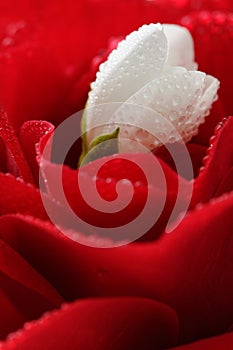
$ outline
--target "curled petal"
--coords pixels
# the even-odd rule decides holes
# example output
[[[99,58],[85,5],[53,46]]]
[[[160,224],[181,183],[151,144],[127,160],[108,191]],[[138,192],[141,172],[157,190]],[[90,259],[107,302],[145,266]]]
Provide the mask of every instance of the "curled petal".
[[[13,176],[9,174],[4,174],[0,173],[0,194],[1,192],[0,201],[0,215],[18,213],[35,216],[35,217],[46,220],[48,217],[44,208],[41,198],[39,190],[34,187],[33,185],[27,184],[20,179]]]
[[[84,143],[85,147],[84,154],[92,147],[92,142],[102,135],[110,135],[119,127],[118,144],[121,152],[139,152],[138,147],[132,146],[132,141],[136,141],[139,147],[144,146],[144,151],[152,150],[161,145],[171,142],[181,141],[188,142],[198,131],[199,125],[203,123],[210,110],[212,104],[217,98],[217,91],[219,87],[219,81],[210,75],[194,70],[196,66],[193,61],[194,54],[192,37],[185,28],[174,25],[149,24],[143,26],[126,37],[110,55],[106,62],[101,65],[95,81],[91,86],[89,97],[83,116],[83,132],[85,132]],[[143,140],[136,136],[143,133]]]
[[[8,333],[14,331],[23,325],[25,321],[39,317],[44,312],[60,305],[62,299],[52,286],[36,271],[16,252],[10,247],[2,241],[0,241],[0,293],[1,316],[0,327],[0,337],[1,339],[5,338]]]
[[[54,126],[50,123],[46,121],[27,121],[21,126],[20,131],[20,142],[22,146],[23,150],[34,176],[36,183],[38,183],[38,172],[39,174],[38,164],[36,160],[36,146],[39,142],[42,137],[49,132],[51,132],[54,128]]]
[[[10,151],[11,155],[9,158],[13,157],[13,160],[21,177],[22,177],[25,182],[34,183],[34,180],[30,169],[22,149],[21,145],[17,136],[14,129],[9,121],[7,114],[0,107],[0,136],[4,142],[9,151]]]
[[[54,212],[49,212],[52,221],[61,225],[87,234],[91,233],[113,239],[119,241],[129,238],[133,240],[140,238],[144,240],[156,238],[166,227],[176,202],[180,204],[176,207],[178,211],[170,221],[174,221],[178,214],[183,211],[188,199],[191,188],[190,184],[178,175],[165,164],[149,154],[129,154],[124,157],[120,155],[102,158],[83,167],[77,171],[47,162],[43,163],[42,168],[43,178],[46,184],[49,197],[55,199],[65,209],[64,214],[57,218],[58,222],[53,221]],[[149,225],[144,229],[144,219],[138,227],[137,235],[133,229],[125,231],[127,225],[133,224],[136,219],[140,220],[140,215],[146,215]],[[73,212],[77,215],[78,221],[73,220]],[[99,228],[104,228],[104,232],[98,231]],[[62,179],[57,175],[62,172]],[[71,215],[66,211],[72,209]],[[122,190],[118,192],[118,184]],[[110,232],[115,228],[115,234]],[[111,205],[112,211],[108,210]],[[151,207],[149,211],[147,204]]]
[[[168,54],[166,64],[173,66],[180,66],[184,67],[189,70],[197,70],[197,65],[194,61],[194,49],[193,40],[191,35],[189,31],[179,26],[175,25],[168,25],[164,24],[163,26],[164,32],[167,38],[168,42]]]
[[[167,43],[166,37],[163,32],[160,24],[152,24],[148,26],[142,26],[139,30],[128,35],[125,40],[121,41],[118,45],[117,49],[112,51],[106,62],[101,65],[96,80],[91,86],[92,89],[89,94],[89,106],[91,107],[100,104],[111,102],[123,102],[138,90],[142,86],[149,82],[153,77],[159,76],[166,59]],[[86,109],[86,123],[87,131],[95,126],[95,120],[97,119],[98,123],[104,124],[108,121],[108,117],[99,110],[90,110]]]
[[[216,128],[215,136],[211,140],[211,144],[208,153],[204,159],[205,164],[201,171],[199,175],[196,179],[194,183],[194,190],[192,206],[200,202],[207,202],[212,198],[221,195],[225,191],[229,192],[233,190],[231,179],[232,175],[233,159],[233,149],[231,146],[232,142],[233,128],[233,117],[229,117],[228,119],[224,119]]]
[[[124,139],[124,134],[130,135],[130,139],[138,141],[146,147],[146,150],[155,148],[162,144],[183,140],[186,142],[190,140],[194,134],[197,134],[199,125],[204,122],[205,117],[209,110],[219,85],[218,81],[212,77],[204,75],[205,73],[193,71],[188,71],[184,68],[178,67],[173,67],[160,77],[149,82],[138,91],[123,104],[118,109],[108,121],[108,125],[112,124],[112,128],[116,128],[116,124],[120,126],[120,131],[119,142],[121,151],[127,152],[127,144],[122,139],[122,147],[120,135]],[[145,130],[148,134],[147,138],[144,133],[141,139],[137,130]],[[104,129],[105,133],[110,133],[109,126]],[[137,106],[147,106],[142,108]]]
[[[233,290],[232,277],[233,262],[232,257],[233,244],[232,237],[233,194],[209,204],[189,214],[173,232],[152,243],[138,243],[119,248],[109,249],[95,249],[80,245],[67,239],[52,226],[29,218],[10,216],[0,219],[1,237],[22,255],[64,295],[68,298],[74,298],[88,296],[137,296],[160,300],[174,308],[178,314],[180,322],[180,340],[187,342],[221,333],[227,330],[232,323],[233,304],[232,299]],[[43,251],[42,257],[39,251]]]
[[[111,348],[113,350],[126,350],[130,349],[141,350],[147,349],[154,350],[174,345],[177,341],[178,325],[177,319],[174,311],[164,304],[150,300],[134,298],[108,298],[102,299],[81,300],[69,305],[65,305],[58,311],[48,314],[37,321],[28,324],[23,330],[11,335],[10,339],[0,345],[2,350],[32,349],[39,350],[43,349],[52,350],[63,350],[64,348],[72,350],[78,349],[93,350],[106,350]]]

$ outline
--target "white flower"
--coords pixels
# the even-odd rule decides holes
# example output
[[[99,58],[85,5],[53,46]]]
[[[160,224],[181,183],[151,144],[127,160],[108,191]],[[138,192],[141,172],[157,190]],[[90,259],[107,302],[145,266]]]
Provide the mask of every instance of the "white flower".
[[[126,37],[109,56],[106,62],[101,65],[95,81],[92,85],[85,111],[86,149],[90,149],[91,145],[99,136],[112,133],[119,127],[119,132],[118,136],[120,151],[131,151],[129,142],[122,142],[122,139],[127,138],[142,143],[149,151],[165,143],[178,141],[180,139],[187,142],[198,132],[198,128],[208,114],[212,104],[217,97],[217,91],[219,87],[219,81],[215,78],[197,70],[197,65],[194,61],[193,39],[187,29],[176,25],[149,24],[143,26]]]

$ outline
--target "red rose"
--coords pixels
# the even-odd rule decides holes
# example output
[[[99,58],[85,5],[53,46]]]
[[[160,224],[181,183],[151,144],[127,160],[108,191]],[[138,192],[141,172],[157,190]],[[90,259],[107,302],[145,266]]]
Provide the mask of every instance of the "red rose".
[[[1,310],[0,325],[1,348],[5,350],[20,349],[141,349],[231,349],[233,344],[233,285],[232,281],[233,261],[232,255],[233,249],[233,149],[232,144],[233,126],[231,89],[232,63],[233,8],[230,0],[209,0],[196,2],[176,0],[163,1],[129,0],[126,5],[124,1],[89,0],[61,2],[43,0],[39,3],[24,0],[3,2],[0,6],[1,19],[0,30],[0,69],[1,75],[0,98],[1,107],[0,120],[0,301]],[[44,160],[42,170],[44,193],[42,197],[39,188],[39,163],[49,135],[54,136],[55,155],[61,152],[53,128],[71,114],[83,108],[87,99],[87,94],[100,64],[123,37],[143,24],[157,21],[181,24],[189,29],[193,36],[199,69],[217,77],[221,83],[220,96],[198,133],[187,145],[194,172],[194,179],[187,178],[185,171],[178,175],[173,159],[165,147],[158,148],[153,156],[146,154],[132,154],[126,159],[121,155],[102,158],[75,170],[81,150],[79,141],[73,146],[65,160],[66,166],[57,164],[59,159],[53,156],[52,161]],[[109,237],[99,238],[96,231],[76,228],[70,220],[58,189],[59,183],[57,175],[62,168],[63,189],[76,215],[96,227],[101,226],[108,232],[113,227],[124,225],[138,216],[143,209],[151,188],[151,201],[156,205],[164,200],[163,209],[155,223],[134,243],[108,249],[88,247],[92,245],[113,245]],[[123,181],[121,195],[124,200],[133,191],[132,202],[118,213],[101,213],[87,205],[77,184],[77,174],[82,179],[84,188],[91,188],[96,185],[100,195],[110,204],[116,199],[118,181],[128,179],[133,186]],[[142,168],[152,175],[151,156],[163,171],[166,187],[166,197],[161,189],[163,182],[157,172],[155,183],[151,184],[137,165],[142,163]],[[167,227],[179,194],[181,199],[172,221],[173,230],[167,235]],[[176,145],[175,152],[183,159],[182,150]],[[53,212],[57,227],[50,219]],[[97,179],[93,176],[101,164]],[[77,136],[80,122],[77,118]],[[184,207],[187,212],[182,218]]]

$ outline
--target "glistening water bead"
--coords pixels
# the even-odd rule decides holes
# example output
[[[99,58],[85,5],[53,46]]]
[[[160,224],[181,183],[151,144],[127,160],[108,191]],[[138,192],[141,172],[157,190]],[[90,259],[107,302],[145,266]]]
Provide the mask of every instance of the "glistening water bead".
[[[205,118],[209,113],[212,104],[216,99],[219,82],[216,78],[196,70],[197,66],[194,60],[193,40],[187,29],[176,25],[149,24],[143,26],[127,36],[109,56],[106,62],[101,65],[95,81],[92,85],[85,111],[86,139],[86,145],[88,150],[92,141],[102,135],[112,133],[119,126],[118,143],[120,152],[132,151],[132,143],[125,141],[126,135],[131,141],[140,142],[146,150],[168,143],[181,140],[187,143],[198,131],[199,125],[204,122]]]

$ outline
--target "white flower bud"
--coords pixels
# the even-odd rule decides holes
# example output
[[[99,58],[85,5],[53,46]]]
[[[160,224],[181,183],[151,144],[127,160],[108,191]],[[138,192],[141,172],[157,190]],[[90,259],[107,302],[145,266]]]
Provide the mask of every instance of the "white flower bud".
[[[193,40],[187,29],[176,25],[149,24],[143,26],[126,37],[109,56],[106,62],[101,65],[96,80],[92,85],[85,111],[86,145],[88,150],[93,140],[104,134],[111,134],[119,127],[120,131],[118,136],[120,151],[125,152],[131,151],[129,142],[123,142],[122,139],[126,137],[131,140],[139,142],[149,150],[153,149],[163,144],[182,140],[187,142],[198,132],[198,128],[208,114],[212,104],[216,98],[219,82],[216,78],[196,70],[197,66],[194,60]],[[106,109],[103,104],[109,104],[112,106]]]

